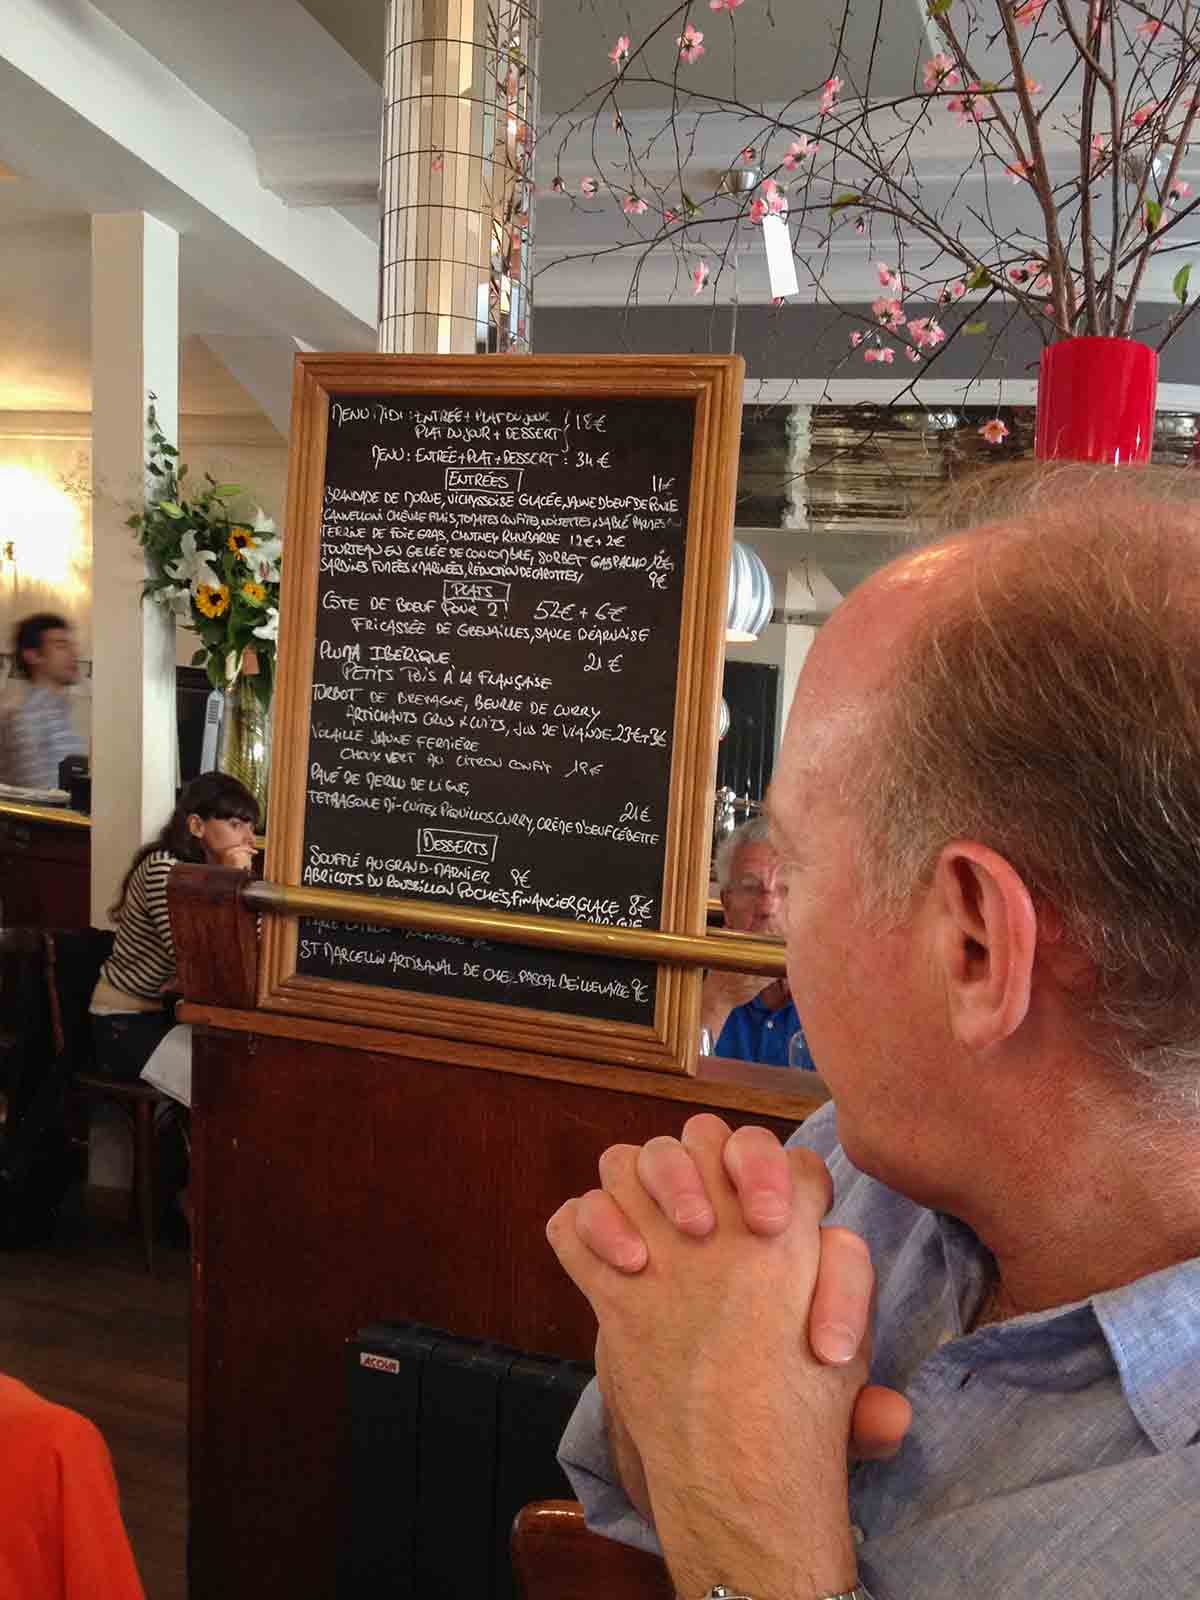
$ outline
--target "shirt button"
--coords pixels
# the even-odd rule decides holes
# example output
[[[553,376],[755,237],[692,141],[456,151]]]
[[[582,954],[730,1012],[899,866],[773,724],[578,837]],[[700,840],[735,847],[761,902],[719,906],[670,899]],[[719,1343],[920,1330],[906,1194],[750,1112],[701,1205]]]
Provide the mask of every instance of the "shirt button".
[[[862,1528],[856,1524],[851,1524],[849,1529],[854,1543],[856,1547],[861,1546],[865,1540],[865,1535]]]

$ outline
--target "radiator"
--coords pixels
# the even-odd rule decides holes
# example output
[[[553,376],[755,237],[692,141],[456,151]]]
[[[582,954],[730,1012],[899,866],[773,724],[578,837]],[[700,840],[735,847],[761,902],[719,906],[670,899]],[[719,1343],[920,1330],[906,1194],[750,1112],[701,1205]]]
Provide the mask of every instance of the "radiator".
[[[487,1342],[461,1339],[412,1323],[372,1325],[347,1344],[348,1422],[339,1551],[338,1600],[515,1600],[516,1591],[509,1558],[508,1534],[517,1511],[529,1501],[571,1495],[554,1453],[565,1423],[592,1372],[582,1364],[532,1355]]]

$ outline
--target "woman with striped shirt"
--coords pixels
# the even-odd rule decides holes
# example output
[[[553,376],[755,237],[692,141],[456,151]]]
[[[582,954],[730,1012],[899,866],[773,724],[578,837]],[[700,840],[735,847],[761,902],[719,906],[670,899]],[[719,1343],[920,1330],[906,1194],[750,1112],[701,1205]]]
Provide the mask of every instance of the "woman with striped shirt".
[[[90,1005],[99,1071],[126,1082],[136,1079],[174,1022],[174,1003],[169,997],[175,974],[175,954],[167,904],[167,883],[172,867],[179,861],[248,868],[253,858],[258,809],[253,795],[232,777],[213,771],[193,780],[181,791],[172,816],[159,835],[136,854],[109,915],[118,924],[113,951],[103,966]]]

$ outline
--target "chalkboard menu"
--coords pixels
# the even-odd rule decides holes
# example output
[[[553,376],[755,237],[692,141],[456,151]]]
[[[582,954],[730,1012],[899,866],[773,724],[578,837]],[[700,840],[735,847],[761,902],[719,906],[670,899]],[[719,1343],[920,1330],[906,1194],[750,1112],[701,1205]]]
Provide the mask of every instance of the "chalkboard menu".
[[[705,724],[708,702],[719,692],[718,655],[698,624],[717,590],[716,569],[695,570],[693,499],[706,488],[695,459],[707,386],[694,381],[644,390],[623,363],[620,383],[597,383],[584,360],[539,386],[534,359],[474,358],[472,369],[504,363],[513,387],[463,385],[464,363],[375,357],[357,387],[325,387],[318,450],[294,465],[280,658],[296,683],[286,727],[289,879],[307,886],[632,929],[702,928],[698,862],[685,917],[665,899],[670,841],[704,836],[704,801],[679,794],[676,745]],[[655,1030],[666,973],[644,961],[584,955],[457,934],[419,933],[337,920],[303,919],[296,930],[292,977],[338,988],[346,985]],[[303,575],[295,575],[294,512],[307,532]],[[708,669],[712,682],[698,693],[688,673]],[[727,562],[728,526],[717,557]]]

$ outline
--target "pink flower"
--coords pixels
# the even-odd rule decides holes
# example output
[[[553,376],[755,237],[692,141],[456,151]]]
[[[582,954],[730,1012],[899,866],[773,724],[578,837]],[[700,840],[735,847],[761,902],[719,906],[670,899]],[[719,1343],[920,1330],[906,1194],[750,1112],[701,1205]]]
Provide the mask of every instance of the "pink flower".
[[[739,159],[746,165],[753,165],[755,160],[755,151],[753,147],[745,147],[741,150]]]
[[[1191,184],[1178,179],[1173,181],[1168,190],[1168,203],[1172,203],[1185,198],[1191,193]]]
[[[755,198],[750,205],[748,213],[749,221],[753,224],[761,223],[762,219],[767,213],[767,203],[760,198]]]
[[[569,193],[565,181],[560,174],[556,174],[552,180],[551,185],[551,192],[557,194],[565,194]]]
[[[854,227],[856,232],[861,235],[865,233],[865,221],[861,216],[855,219]]]
[[[881,326],[891,331],[897,331],[905,326],[905,320],[899,300],[885,296],[877,299],[871,304],[871,311]]]
[[[1134,127],[1140,128],[1155,115],[1159,108],[1157,103],[1147,103],[1136,110],[1133,114],[1131,120]]]
[[[1032,97],[1037,95],[1043,92],[1044,85],[1035,79],[1026,76],[1025,83],[1025,87],[1028,94]]]
[[[1024,181],[1029,181],[1032,170],[1029,163],[1022,159],[1006,165],[1005,171],[1014,185]]]
[[[1030,277],[1030,272],[1028,267],[1021,265],[1008,268],[1007,275],[1010,281],[1015,285],[1020,286],[1026,284]]]
[[[698,296],[702,293],[709,277],[710,270],[706,262],[701,261],[692,271],[693,294]]]
[[[622,208],[625,214],[630,216],[644,214],[648,209],[648,202],[631,192],[625,196],[622,202]]]
[[[788,151],[783,158],[782,164],[786,169],[791,170],[795,168],[801,160],[815,155],[820,147],[818,142],[810,141],[807,135],[802,134],[799,138],[791,144]]]
[[[966,294],[966,285],[964,280],[958,279],[945,284],[938,294],[938,304],[947,304],[961,299]]]
[[[885,364],[892,364],[894,360],[894,350],[889,348],[872,347],[864,352],[864,359],[869,362]]]
[[[910,345],[905,345],[905,356],[911,362],[919,362],[921,359],[921,354],[919,350]]]
[[[1163,25],[1161,21],[1147,18],[1136,27],[1135,32],[1139,35],[1152,40],[1159,32]]]
[[[444,155],[440,152],[436,152],[431,156],[430,168],[431,172],[436,173],[442,172],[444,168]]]
[[[768,211],[774,215],[781,215],[787,212],[787,199],[786,194],[780,187],[776,180],[769,178],[764,180],[761,186],[762,194],[765,198]]]
[[[1013,18],[1018,26],[1026,28],[1032,27],[1039,19],[1048,0],[1022,0],[1013,8]]]
[[[981,85],[973,82],[965,93],[947,99],[947,109],[954,113],[958,124],[965,126],[983,119],[985,111],[985,104],[980,94]]]
[[[685,27],[682,35],[676,38],[680,60],[690,64],[694,62],[705,53],[702,42],[704,35],[689,22]]]
[[[613,47],[608,54],[611,62],[620,71],[628,61],[631,47],[630,37],[626,35],[619,35]]]
[[[879,283],[882,288],[900,290],[901,282],[899,274],[885,263],[877,263],[876,267]]]
[[[1091,173],[1096,174],[1103,166],[1108,156],[1108,146],[1102,135],[1096,134],[1092,136],[1090,165]]]
[[[715,12],[724,10],[730,13],[739,8],[744,2],[744,0],[709,0],[710,9]]]
[[[598,181],[593,177],[584,177],[580,183],[580,192],[584,197],[591,198],[597,195],[599,187]]]
[[[821,115],[829,113],[834,107],[843,85],[843,80],[839,77],[833,76],[824,83],[819,109]]]
[[[946,339],[945,332],[934,317],[911,319],[908,324],[908,333],[919,349],[935,348]]]
[[[681,220],[681,213],[674,208],[667,208],[663,213],[663,220],[664,224],[671,225]]]
[[[953,61],[945,52],[938,52],[925,63],[923,70],[923,84],[926,91],[930,92],[958,87],[960,80]]]
[[[978,433],[989,445],[999,445],[1006,439],[1009,433],[1008,427],[998,418],[993,418],[979,428]]]
[[[866,336],[865,332],[861,330],[855,330],[850,335],[850,343],[852,348],[857,348],[862,342]]]

